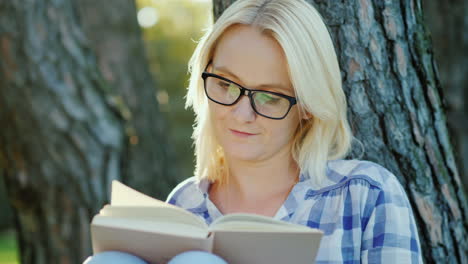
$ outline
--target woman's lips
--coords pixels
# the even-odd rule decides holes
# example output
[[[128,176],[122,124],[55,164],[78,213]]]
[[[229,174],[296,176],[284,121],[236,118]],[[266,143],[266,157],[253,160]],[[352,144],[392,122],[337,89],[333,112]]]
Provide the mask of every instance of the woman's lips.
[[[230,132],[237,136],[242,137],[248,137],[253,136],[258,134],[255,134],[239,131],[231,129],[228,130],[232,131]]]

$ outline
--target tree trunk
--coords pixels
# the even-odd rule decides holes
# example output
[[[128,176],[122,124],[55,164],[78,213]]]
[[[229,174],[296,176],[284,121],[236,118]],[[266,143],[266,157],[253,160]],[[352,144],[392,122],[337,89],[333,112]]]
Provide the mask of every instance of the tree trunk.
[[[175,166],[170,164],[174,159],[175,153],[169,143],[167,132],[168,124],[160,112],[158,102],[156,98],[156,87],[149,70],[149,66],[145,56],[141,30],[137,23],[135,1],[121,0],[113,0],[111,6],[107,1],[81,0],[77,2],[80,12],[79,12],[85,35],[90,40],[90,44],[96,54],[99,68],[107,82],[127,108],[123,111],[126,121],[125,130],[129,139],[126,149],[124,162],[122,166],[123,171],[123,181],[135,188],[152,196],[164,199],[171,190],[182,178]]]
[[[22,263],[80,263],[90,254],[89,225],[91,218],[108,199],[110,181],[114,179],[123,180],[152,195],[163,196],[169,191],[169,185],[175,182],[173,170],[168,168],[169,144],[162,135],[166,125],[161,119],[144,56],[139,30],[136,24],[134,4],[122,1],[90,10],[90,2],[63,0],[50,1],[36,0],[23,2],[13,1],[1,1],[0,7],[0,122],[2,129],[0,136],[0,174],[6,183],[8,195],[13,208],[17,230]],[[91,11],[103,16],[100,21],[90,19]],[[92,50],[96,46],[97,57]],[[123,27],[117,30],[118,23]]]
[[[464,0],[443,1],[441,0],[423,0],[425,20],[430,29],[434,47],[434,55],[436,58],[440,75],[440,81],[442,85],[447,105],[447,119],[452,141],[456,155],[462,180],[464,186],[468,186],[468,123],[464,120],[468,120],[468,93],[466,89],[468,85],[468,33],[465,26],[468,25],[468,1]],[[465,193],[468,191],[465,187]]]
[[[423,15],[420,0],[412,1],[408,0],[394,1],[366,0],[343,1],[309,0],[320,11],[326,22],[334,40],[342,71],[344,88],[349,102],[349,118],[355,134],[365,146],[364,156],[360,158],[377,162],[395,173],[406,190],[412,204],[418,225],[424,258],[426,263],[468,263],[466,252],[468,248],[467,231],[467,201],[461,183],[448,135],[441,94],[441,87],[435,67],[431,43],[428,32],[423,23]],[[216,19],[233,0],[214,0],[214,16]]]

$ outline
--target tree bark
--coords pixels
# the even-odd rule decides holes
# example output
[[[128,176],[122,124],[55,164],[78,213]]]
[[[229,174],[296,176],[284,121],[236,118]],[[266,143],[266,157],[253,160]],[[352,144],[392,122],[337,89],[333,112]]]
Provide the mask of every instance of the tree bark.
[[[91,252],[89,234],[89,225],[91,218],[107,200],[111,179],[123,180],[147,193],[161,197],[166,194],[177,179],[171,178],[175,171],[169,168],[170,147],[163,132],[166,126],[158,109],[141,42],[141,34],[136,24],[134,3],[115,2],[122,8],[109,10],[112,5],[90,9],[90,2],[63,0],[37,0],[25,2],[9,1],[0,1],[0,122],[2,129],[0,136],[0,173],[7,186],[8,196],[13,208],[20,249],[21,263],[81,263]],[[91,11],[104,16],[95,21],[90,18]]]
[[[359,151],[354,151],[352,156],[377,162],[395,173],[406,190],[413,207],[418,226],[425,263],[468,263],[467,255],[468,247],[466,218],[468,211],[467,201],[461,183],[447,129],[441,93],[441,87],[433,56],[432,45],[423,21],[423,14],[420,0],[383,1],[375,0],[344,1],[309,0],[322,14],[334,41],[342,71],[344,89],[349,103],[348,113],[354,134],[364,144],[365,150],[363,157],[357,155]],[[215,20],[233,0],[215,0],[213,10]]]
[[[447,106],[446,112],[449,129],[456,156],[457,162],[464,187],[468,185],[468,123],[464,120],[468,120],[468,92],[465,90],[468,85],[468,34],[465,29],[468,24],[468,1],[464,0],[443,1],[439,0],[423,0],[425,20],[430,30],[434,47],[434,55],[436,58],[440,75],[440,81],[443,88],[444,96]],[[468,190],[465,187],[465,194]]]
[[[129,185],[149,195],[163,199],[182,178],[175,166],[169,164],[175,161],[175,155],[167,133],[168,124],[161,114],[156,96],[156,84],[150,73],[142,40],[142,33],[137,23],[135,1],[121,0],[113,0],[111,5],[105,1],[81,0],[76,2],[79,8],[79,13],[85,35],[90,41],[90,45],[96,55],[99,69],[103,73],[103,77],[125,105],[125,130],[129,140],[126,145],[125,158],[122,165],[123,181]]]

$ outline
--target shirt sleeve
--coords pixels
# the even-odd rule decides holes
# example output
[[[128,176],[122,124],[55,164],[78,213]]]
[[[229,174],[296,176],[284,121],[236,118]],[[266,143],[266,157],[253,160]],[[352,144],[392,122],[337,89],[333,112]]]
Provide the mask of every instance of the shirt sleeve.
[[[190,198],[192,198],[193,194],[192,195],[193,191],[194,177],[190,177],[183,181],[178,184],[170,193],[166,199],[166,203],[182,207],[181,201],[182,202]]]
[[[384,171],[388,174],[382,188],[378,188],[368,195],[373,195],[373,199],[369,199],[374,202],[367,206],[367,213],[364,217],[367,221],[362,234],[361,263],[422,263],[422,259],[419,239],[413,213],[405,191],[394,175],[387,171]]]

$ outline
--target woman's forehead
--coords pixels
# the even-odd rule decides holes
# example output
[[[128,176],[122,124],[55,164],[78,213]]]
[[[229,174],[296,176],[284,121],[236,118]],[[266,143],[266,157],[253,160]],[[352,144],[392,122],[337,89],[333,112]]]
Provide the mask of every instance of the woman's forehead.
[[[234,25],[225,31],[218,41],[213,56],[213,69],[230,77],[242,82],[250,87],[256,87],[268,84],[273,85],[282,86],[288,89],[292,89],[288,73],[287,62],[283,50],[276,40],[270,36],[263,33],[254,27],[246,25]]]

